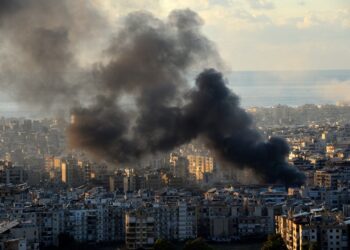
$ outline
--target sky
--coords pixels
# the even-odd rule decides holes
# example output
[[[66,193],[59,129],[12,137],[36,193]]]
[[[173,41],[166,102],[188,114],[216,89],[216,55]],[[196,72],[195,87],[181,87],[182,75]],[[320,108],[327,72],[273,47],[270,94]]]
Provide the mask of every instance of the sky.
[[[189,8],[197,12],[203,19],[205,24],[203,28],[204,33],[216,44],[228,68],[232,70],[300,70],[350,69],[350,0],[344,0],[221,0],[130,0],[126,1],[104,0],[90,0],[101,13],[108,18],[111,26],[117,26],[124,17],[132,11],[148,11],[164,19],[171,10],[179,8]]]
[[[101,57],[101,53],[109,47],[111,36],[117,33],[127,15],[135,11],[145,11],[150,12],[155,16],[165,20],[172,10],[188,8],[198,13],[203,20],[203,33],[215,44],[225,64],[225,73],[229,71],[285,71],[324,70],[341,69],[350,70],[350,0],[186,0],[73,0],[73,12],[84,25],[92,22],[83,19],[89,15],[86,15],[79,4],[90,5],[100,19],[93,20],[99,28],[97,33],[91,35],[91,39],[80,39],[75,49],[80,50],[75,59],[83,66],[92,67]],[[329,82],[322,82],[322,94],[310,92],[310,96],[322,95],[327,97],[326,100],[348,100],[348,94],[350,90],[350,77],[342,80],[333,79]],[[11,40],[3,37],[0,38],[0,66],[6,70],[8,60],[3,63],[1,59],[6,58],[16,61],[16,57],[11,54]],[[3,91],[0,95],[0,113],[4,111],[12,113],[18,110],[11,94]],[[245,82],[241,90],[235,86],[243,100],[250,100],[249,96],[260,91],[243,88],[250,87],[249,82]],[[265,92],[269,94],[268,99],[276,100],[271,97],[271,90],[276,90],[275,85]],[[278,82],[280,86],[279,90],[285,90],[284,86],[290,84],[290,80],[284,85]],[[277,72],[279,78],[286,78],[285,73]],[[251,98],[254,105],[261,102]],[[282,95],[280,91],[276,93],[276,98]],[[85,30],[85,26],[76,28]],[[290,91],[286,89],[285,93],[289,95]],[[305,102],[311,99],[307,95]],[[21,107],[24,113],[29,112]],[[299,91],[295,96],[300,96]]]

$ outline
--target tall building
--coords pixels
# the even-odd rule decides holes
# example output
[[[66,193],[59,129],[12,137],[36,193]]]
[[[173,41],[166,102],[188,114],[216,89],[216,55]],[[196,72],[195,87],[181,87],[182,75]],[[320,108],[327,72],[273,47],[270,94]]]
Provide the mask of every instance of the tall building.
[[[132,192],[136,191],[140,189],[144,189],[146,186],[146,178],[142,176],[134,175],[130,175],[128,176],[124,176],[124,192]]]
[[[114,173],[114,174],[109,177],[109,190],[112,192],[117,191],[124,192],[124,182],[125,172],[121,171],[118,171]]]
[[[84,172],[81,166],[76,159],[72,157],[68,157],[67,159],[62,160],[61,165],[61,174],[62,180],[61,178],[62,183],[63,183],[70,187],[77,187],[83,184],[84,182]]]
[[[149,213],[147,209],[139,209],[126,213],[125,222],[125,226],[126,238],[125,238],[127,249],[152,249],[156,239],[155,236],[155,221],[153,216]]]
[[[348,225],[338,220],[335,215],[324,213],[322,214],[318,212],[313,214],[307,212],[296,214],[283,215],[275,217],[276,233],[280,234],[289,250],[297,250],[308,249],[313,245],[317,245],[317,249],[332,250],[343,250],[348,249]]]
[[[178,202],[178,239],[181,240],[196,238],[197,234],[197,217],[196,210],[195,206],[192,206],[185,202]]]
[[[189,172],[189,162],[187,158],[186,157],[178,156],[174,154],[172,154],[170,163],[173,171],[172,172],[175,177],[180,177],[184,179],[188,178]]]
[[[214,168],[214,158],[209,156],[193,155],[188,155],[187,157],[189,164],[189,173],[194,176],[197,181],[202,181],[204,177],[204,173],[209,173],[213,172]]]
[[[2,162],[4,161],[0,162],[0,183],[7,184],[20,184],[25,182],[26,180],[25,172],[22,166],[14,166],[10,163],[12,162]]]
[[[53,181],[57,182],[58,181],[61,179],[61,159],[60,157],[52,156],[46,156],[45,159],[45,171],[49,173],[50,180]]]
[[[146,187],[151,190],[157,190],[161,188],[162,188],[163,185],[161,177],[158,173],[151,173],[146,175]]]
[[[81,168],[82,166],[83,176],[84,182],[87,183],[91,180],[92,166],[92,164],[88,161],[84,161],[83,163],[82,161],[82,165]]]

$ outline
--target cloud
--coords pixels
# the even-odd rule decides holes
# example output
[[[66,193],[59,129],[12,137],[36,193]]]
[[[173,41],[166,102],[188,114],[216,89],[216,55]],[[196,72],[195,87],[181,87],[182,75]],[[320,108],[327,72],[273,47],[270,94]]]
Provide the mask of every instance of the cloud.
[[[243,9],[235,11],[235,17],[242,20],[246,21],[247,23],[262,24],[269,24],[271,23],[271,19],[268,16],[259,14],[258,15],[254,14],[251,13]]]
[[[267,0],[248,0],[248,2],[251,8],[253,9],[257,9],[259,10],[264,9],[271,10],[269,9],[274,9],[275,7],[274,3]]]
[[[306,29],[318,26],[323,28],[332,27],[332,29],[350,29],[350,9],[338,9],[333,11],[311,11],[302,17],[298,17],[290,19],[294,22],[297,28],[302,29]]]
[[[94,59],[102,49],[106,47],[108,43],[107,34],[116,33],[127,14],[132,11],[149,11],[164,20],[171,10],[177,8],[189,8],[197,12],[203,18],[205,25],[202,32],[215,41],[220,50],[225,52],[223,56],[226,62],[235,70],[288,69],[292,64],[301,69],[305,67],[309,69],[326,68],[350,68],[350,50],[348,45],[350,37],[350,9],[346,5],[341,5],[335,1],[331,3],[325,0],[321,0],[316,4],[303,0],[287,0],[278,2],[273,0],[176,0],[172,1],[166,0],[147,0],[143,1],[131,0],[127,1],[99,0],[88,0],[89,5],[108,21],[110,28],[100,29],[88,29],[99,33],[93,34],[87,39],[81,39],[77,46],[82,52],[74,58],[81,64],[88,66],[95,63]],[[300,6],[300,2],[305,2],[305,6]]]

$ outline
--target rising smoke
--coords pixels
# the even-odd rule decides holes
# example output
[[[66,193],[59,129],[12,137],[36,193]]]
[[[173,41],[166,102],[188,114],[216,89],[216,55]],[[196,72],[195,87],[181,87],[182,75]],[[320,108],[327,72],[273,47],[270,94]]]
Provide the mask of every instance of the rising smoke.
[[[102,28],[105,23],[102,19],[87,1],[81,0],[74,1],[66,0],[0,0],[0,52],[3,59],[0,65],[0,86],[4,86],[16,99],[20,104],[29,105],[41,112],[50,113],[62,108],[67,110],[67,106],[72,106],[89,86],[89,81],[82,82],[91,75],[78,66],[76,58],[81,45],[98,30]]]
[[[254,128],[250,117],[239,105],[239,98],[227,88],[225,81],[220,73],[213,69],[204,70],[197,78],[195,87],[191,88],[188,83],[188,78],[192,71],[212,65],[220,68],[222,64],[214,45],[201,33],[202,19],[192,10],[178,10],[171,12],[166,21],[161,20],[148,13],[136,12],[128,15],[125,19],[122,27],[111,40],[110,45],[104,52],[104,58],[97,60],[94,68],[88,72],[81,68],[76,61],[77,44],[84,39],[89,39],[89,35],[83,30],[93,30],[93,20],[98,16],[89,7],[85,11],[85,23],[80,23],[73,13],[71,1],[31,0],[25,1],[13,0],[0,1],[0,29],[13,43],[14,50],[19,58],[14,65],[15,71],[27,69],[29,74],[19,78],[8,77],[7,72],[1,72],[11,84],[5,87],[12,89],[20,102],[51,110],[61,106],[71,111],[73,118],[68,133],[71,146],[86,150],[96,156],[115,162],[131,162],[147,155],[171,150],[178,146],[199,138],[226,164],[240,168],[252,168],[261,180],[270,183],[280,182],[288,184],[302,184],[304,176],[286,163],[285,158],[289,151],[286,141],[278,138],[272,138],[266,142]],[[84,72],[78,80],[72,80],[71,72],[75,71]],[[127,109],[122,103],[122,99],[129,99],[134,104]],[[29,16],[34,16],[34,22],[23,22]]]

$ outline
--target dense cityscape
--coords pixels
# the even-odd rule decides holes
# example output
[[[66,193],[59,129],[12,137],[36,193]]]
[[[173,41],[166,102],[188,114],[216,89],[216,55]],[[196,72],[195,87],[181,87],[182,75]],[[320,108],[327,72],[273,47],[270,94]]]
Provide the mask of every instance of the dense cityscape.
[[[67,149],[65,132],[68,124],[64,119],[52,119],[34,120],[22,118],[1,118],[0,125],[0,184],[0,200],[1,208],[0,239],[1,249],[45,249],[62,246],[65,237],[81,247],[101,245],[123,249],[152,249],[157,241],[164,240],[180,245],[197,238],[202,239],[212,244],[234,244],[252,241],[262,243],[268,235],[279,234],[289,250],[304,247],[320,247],[315,249],[347,249],[348,243],[350,218],[350,128],[341,112],[348,107],[330,105],[324,106],[306,105],[298,108],[279,106],[264,109],[254,108],[249,111],[264,137],[278,136],[285,138],[290,147],[288,162],[306,175],[306,182],[300,186],[286,186],[282,184],[262,184],[249,168],[239,170],[235,168],[227,169],[198,140],[170,152],[162,154],[125,166],[94,160],[83,152]],[[270,117],[267,122],[263,119],[268,113]],[[277,122],[270,123],[275,118]]]
[[[350,245],[350,8],[349,0],[283,0],[0,0],[0,250],[347,250]]]

